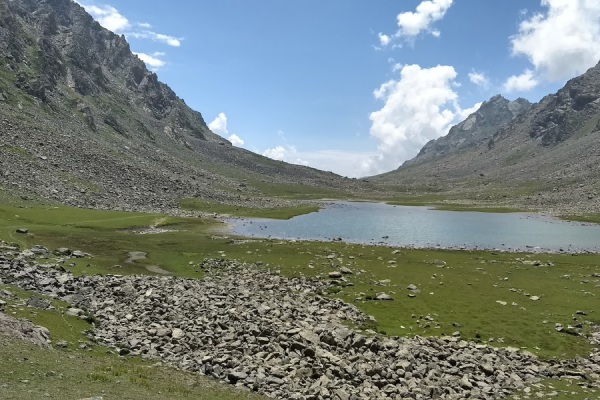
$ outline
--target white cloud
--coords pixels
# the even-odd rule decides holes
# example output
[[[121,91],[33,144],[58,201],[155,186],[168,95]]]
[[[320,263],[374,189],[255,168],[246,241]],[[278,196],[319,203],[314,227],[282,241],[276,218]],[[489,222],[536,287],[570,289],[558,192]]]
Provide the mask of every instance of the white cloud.
[[[397,168],[404,161],[415,156],[425,143],[446,134],[451,126],[460,121],[466,111],[461,109],[457,101],[458,96],[454,90],[457,74],[452,66],[438,66],[430,68],[423,68],[418,65],[406,65],[401,68],[399,78],[383,83],[374,93],[375,98],[383,101],[384,105],[381,109],[370,114],[371,124],[370,135],[377,140],[379,153],[376,157],[372,157],[364,168],[368,168],[370,175]]]
[[[143,30],[145,31],[140,31],[128,32],[126,36],[129,36],[140,39],[149,39],[154,41],[163,43],[173,47],[181,47],[181,42],[184,38],[177,38],[173,36],[162,34],[147,30]]]
[[[522,74],[509,77],[503,85],[503,89],[507,92],[511,92],[520,91],[522,92],[530,90],[539,84],[539,80],[535,77],[533,71],[526,69]]]
[[[286,158],[290,158],[290,154],[294,154],[297,152],[293,146],[285,146],[279,145],[275,147],[265,150],[262,155],[272,159],[282,161]]]
[[[473,71],[468,74],[470,81],[476,85],[481,87],[485,89],[489,88],[490,84],[490,82],[486,75],[483,73]]]
[[[230,134],[227,127],[227,117],[225,113],[221,112],[213,121],[208,124],[209,129],[216,134],[223,137],[228,137],[228,138],[234,146],[240,147],[244,144],[244,140],[243,140],[236,134]]]
[[[391,40],[390,36],[387,35],[382,33],[379,33],[378,36],[380,43],[380,45],[385,47],[386,46],[389,44]]]
[[[229,136],[228,139],[232,144],[233,146],[240,147],[244,145],[244,140],[241,139],[238,135],[234,134],[233,134]]]
[[[129,28],[130,24],[127,18],[121,14],[117,9],[109,5],[98,6],[94,5],[86,5],[80,3],[89,14],[105,28],[115,33],[121,32]]]
[[[479,102],[469,108],[459,110],[457,120],[457,122],[461,122],[463,121],[469,116],[475,112],[480,108],[483,103]]]
[[[159,52],[155,52],[151,55],[149,54],[138,52],[134,52],[147,66],[150,70],[155,71],[166,65],[165,61],[158,58],[165,55],[165,53]]]
[[[395,36],[402,37],[415,37],[422,32],[427,32],[437,37],[440,35],[440,32],[431,28],[433,23],[443,18],[446,12],[452,4],[453,0],[430,0],[426,1],[422,1],[416,8],[416,12],[406,12],[400,13],[397,17],[398,25],[400,29]]]
[[[278,145],[262,152],[262,155],[276,160],[283,161],[294,164],[309,166],[320,170],[333,172],[339,175],[356,178],[366,176],[370,174],[369,160],[377,155],[374,153],[333,150],[299,151],[293,146],[289,145]]]
[[[392,35],[381,33],[378,34],[379,43],[381,47],[374,46],[378,50],[389,45],[395,40],[400,39],[404,39],[410,43],[413,43],[415,38],[422,33],[427,33],[434,37],[440,37],[441,33],[438,29],[433,28],[434,23],[442,19],[449,8],[450,8],[454,0],[423,0],[416,8],[414,12],[411,11],[403,12],[397,15],[397,24],[399,29]],[[392,48],[402,47],[402,44],[394,44]]]
[[[558,81],[565,80],[580,74],[596,64],[600,58],[600,3],[596,0],[542,0],[541,5],[548,8],[545,13],[538,13],[520,23],[518,33],[511,38],[512,54],[516,56],[522,55],[526,57],[533,66],[533,70],[527,71],[518,76],[513,76],[508,79],[504,86],[516,90],[527,90],[532,88],[542,80],[549,81]]]
[[[227,127],[227,117],[225,113],[219,113],[217,117],[211,122],[208,125],[209,129],[215,133],[219,135],[223,136],[228,134]]]

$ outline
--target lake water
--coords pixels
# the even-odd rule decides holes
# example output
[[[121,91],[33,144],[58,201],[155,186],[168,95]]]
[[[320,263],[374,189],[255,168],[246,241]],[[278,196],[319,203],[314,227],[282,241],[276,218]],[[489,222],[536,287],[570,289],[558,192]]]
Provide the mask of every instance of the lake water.
[[[558,251],[579,252],[583,251],[600,252],[600,225],[566,222],[542,216],[520,213],[502,213],[462,212],[435,210],[427,207],[395,206],[379,203],[336,202],[328,204],[318,212],[295,217],[289,220],[251,219],[228,220],[235,234],[252,237],[309,240],[341,240],[354,243],[381,244],[405,247],[424,247],[545,251]]]

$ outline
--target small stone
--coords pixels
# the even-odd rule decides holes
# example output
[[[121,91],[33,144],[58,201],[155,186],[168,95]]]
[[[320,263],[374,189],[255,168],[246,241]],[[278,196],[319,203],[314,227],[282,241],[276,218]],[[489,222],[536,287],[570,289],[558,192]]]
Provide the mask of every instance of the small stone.
[[[230,372],[227,377],[229,381],[233,384],[234,384],[241,380],[245,380],[248,376],[245,372],[239,371],[232,371],[234,372]]]
[[[184,331],[182,329],[178,328],[174,328],[172,332],[171,331],[171,336],[175,339],[180,339],[184,337],[185,335]]]
[[[28,232],[28,229],[24,228],[18,228],[17,230],[16,228],[16,233],[25,234],[29,233]]]
[[[74,316],[76,317],[81,315],[85,313],[84,310],[77,308],[70,308],[66,311],[66,315],[70,316]]]
[[[328,276],[332,279],[337,279],[342,277],[342,273],[338,271],[332,271],[334,272],[329,272]]]
[[[67,256],[71,254],[71,250],[70,249],[65,247],[60,247],[62,248],[56,248],[58,249],[54,250],[54,254],[60,256]]]
[[[27,305],[31,307],[43,309],[47,309],[50,305],[50,302],[36,296],[33,296],[28,299],[27,304]]]
[[[389,295],[386,293],[381,292],[383,293],[378,293],[376,296],[376,300],[380,300],[387,301],[393,300],[393,298]]]

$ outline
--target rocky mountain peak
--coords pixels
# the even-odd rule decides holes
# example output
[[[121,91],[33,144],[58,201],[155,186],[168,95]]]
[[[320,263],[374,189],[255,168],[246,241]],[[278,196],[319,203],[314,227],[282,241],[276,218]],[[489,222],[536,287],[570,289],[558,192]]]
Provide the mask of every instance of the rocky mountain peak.
[[[479,109],[470,115],[463,121],[452,127],[447,135],[430,141],[424,146],[416,157],[404,163],[403,167],[420,163],[439,158],[466,148],[474,147],[492,137],[496,132],[523,112],[531,107],[531,103],[528,100],[521,98],[511,101],[505,98],[501,95],[496,95],[484,102],[483,102]]]
[[[541,145],[546,146],[560,143],[573,136],[578,136],[586,135],[594,131],[600,130],[600,62],[582,75],[568,81],[565,86],[556,93],[545,97],[535,106],[531,127],[527,130],[530,138],[540,141]]]
[[[103,28],[79,5],[71,0],[8,0],[0,3],[0,59],[9,73],[5,75],[7,85],[13,83],[17,88],[45,103],[52,108],[69,112],[64,105],[65,101],[77,98],[77,108],[93,130],[101,130],[105,127],[124,135],[133,135],[143,125],[142,131],[151,131],[153,125],[181,144],[188,142],[189,138],[220,142],[228,142],[210,131],[199,113],[192,110],[165,84],[161,82],[131,50],[125,38]],[[14,81],[10,82],[9,74],[14,74]]]

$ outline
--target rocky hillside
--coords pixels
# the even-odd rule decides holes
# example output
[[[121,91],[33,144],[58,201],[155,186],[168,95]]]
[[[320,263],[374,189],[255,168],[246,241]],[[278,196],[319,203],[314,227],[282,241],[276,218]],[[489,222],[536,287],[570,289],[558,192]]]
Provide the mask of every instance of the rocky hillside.
[[[210,131],[200,113],[191,109],[132,53],[125,38],[103,28],[73,0],[0,0],[0,188],[24,196],[49,199],[79,206],[133,208],[171,207],[178,198],[195,196],[224,203],[258,205],[262,204],[265,185],[284,184],[302,185],[316,189],[358,191],[363,183],[313,169],[278,162],[232,146],[229,142]]]
[[[413,192],[442,192],[459,197],[518,206],[566,213],[573,212],[597,212],[600,208],[600,166],[598,162],[600,155],[600,63],[580,76],[570,80],[556,93],[545,97],[499,129],[489,138],[472,147],[449,153],[422,163],[404,166],[392,172],[375,177],[373,181],[395,186],[399,185]]]
[[[488,140],[501,128],[530,107],[531,103],[527,99],[519,98],[514,101],[510,101],[500,95],[496,95],[489,100],[483,103],[478,110],[469,116],[463,121],[452,127],[447,135],[430,141],[424,146],[416,157],[405,162],[402,166],[407,166],[421,163],[433,160],[458,151],[476,146]]]

